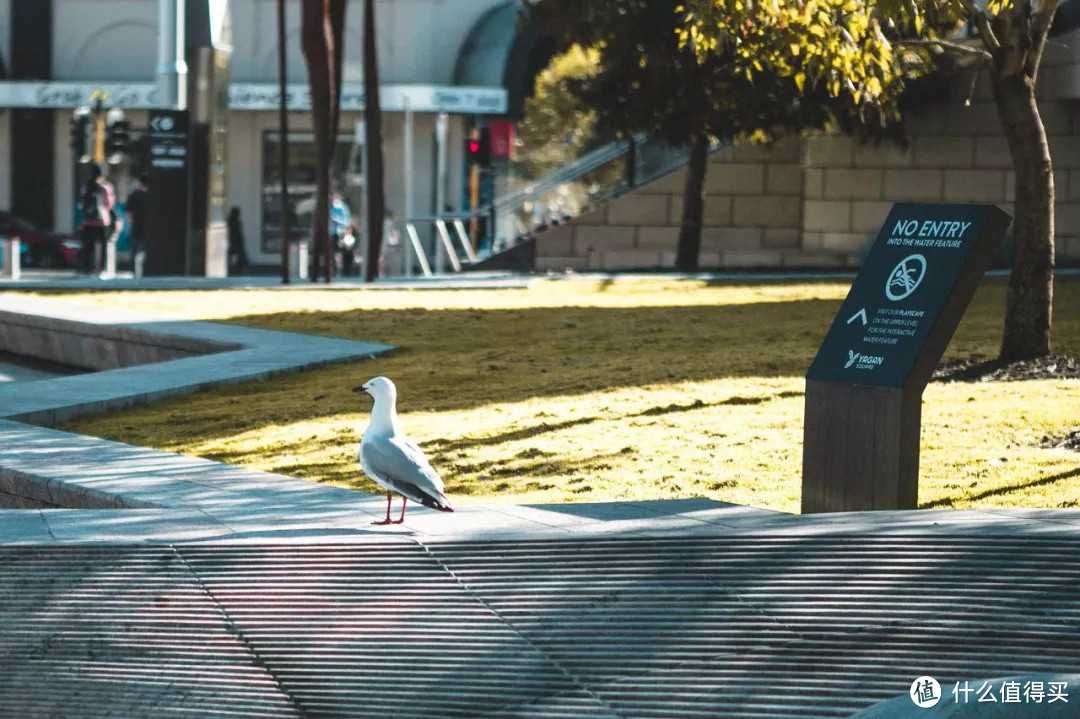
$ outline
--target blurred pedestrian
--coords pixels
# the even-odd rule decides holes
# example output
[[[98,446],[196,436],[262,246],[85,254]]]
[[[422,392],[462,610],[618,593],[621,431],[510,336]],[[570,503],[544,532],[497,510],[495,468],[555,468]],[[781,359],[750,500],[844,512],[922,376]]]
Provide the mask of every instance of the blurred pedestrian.
[[[233,206],[230,210],[227,218],[228,256],[228,271],[230,275],[242,273],[247,267],[249,263],[245,247],[245,243],[239,207]]]
[[[105,177],[101,167],[96,165],[91,165],[90,176],[86,183],[80,196],[81,219],[80,224],[80,236],[83,246],[83,268],[86,273],[100,274],[104,271],[107,252],[107,243],[111,238],[118,224],[115,209],[115,190]]]
[[[340,273],[344,268],[345,262],[343,241],[347,234],[352,220],[351,212],[339,193],[335,191],[331,194],[330,213],[330,232],[331,246],[336,268]]]
[[[359,235],[359,230],[355,223],[351,222],[341,240],[342,268],[342,272],[343,276],[356,276],[358,267],[357,254],[360,249],[357,239]],[[363,261],[361,257],[360,264]]]
[[[386,210],[384,217],[383,242],[380,254],[379,276],[396,276],[405,274],[405,257],[404,248],[401,242],[401,236],[393,212]]]
[[[124,207],[129,224],[129,235],[131,239],[131,252],[134,276],[139,279],[143,276],[146,253],[146,238],[149,195],[148,176],[144,174],[139,177],[139,184],[134,190],[130,192]]]

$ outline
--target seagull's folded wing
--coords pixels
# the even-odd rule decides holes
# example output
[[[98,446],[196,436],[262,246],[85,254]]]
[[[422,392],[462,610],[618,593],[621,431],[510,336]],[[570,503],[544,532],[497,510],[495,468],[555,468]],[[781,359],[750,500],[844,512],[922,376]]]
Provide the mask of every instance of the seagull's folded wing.
[[[445,496],[445,489],[442,481],[419,448],[411,442],[402,438],[381,438],[361,444],[361,458],[363,463],[397,492],[414,501],[433,508],[440,509],[451,506]]]

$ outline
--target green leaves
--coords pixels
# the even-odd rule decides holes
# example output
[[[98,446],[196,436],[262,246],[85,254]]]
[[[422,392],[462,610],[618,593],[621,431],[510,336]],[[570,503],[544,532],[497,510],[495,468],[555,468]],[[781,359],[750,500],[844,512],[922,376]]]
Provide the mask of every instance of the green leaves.
[[[528,176],[538,176],[571,161],[596,140],[597,111],[584,105],[575,93],[577,86],[598,72],[600,52],[597,48],[587,49],[575,44],[565,52],[556,56],[537,78],[534,95],[526,101],[525,116],[518,129],[525,148],[522,158]]]
[[[872,3],[861,0],[569,0],[531,0],[534,16],[545,30],[566,42],[575,41],[599,51],[597,72],[576,86],[575,94],[596,113],[599,127],[617,132],[658,131],[673,143],[686,143],[696,131],[723,138],[754,137],[759,139],[834,124],[876,132],[892,127],[899,118],[897,102],[904,80],[918,71],[902,66]]]

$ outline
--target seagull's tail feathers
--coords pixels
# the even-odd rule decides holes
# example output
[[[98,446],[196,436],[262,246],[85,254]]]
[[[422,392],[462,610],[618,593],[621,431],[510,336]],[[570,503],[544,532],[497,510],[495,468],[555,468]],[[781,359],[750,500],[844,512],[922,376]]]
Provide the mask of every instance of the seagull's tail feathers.
[[[453,513],[454,509],[451,503],[445,495],[440,493],[434,496],[424,494],[422,504],[427,507],[441,511]]]

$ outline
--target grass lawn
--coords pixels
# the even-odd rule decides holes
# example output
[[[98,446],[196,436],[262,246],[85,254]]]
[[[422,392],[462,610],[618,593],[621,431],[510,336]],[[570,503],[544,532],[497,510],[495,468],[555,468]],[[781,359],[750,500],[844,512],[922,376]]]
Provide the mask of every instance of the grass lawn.
[[[794,512],[799,508],[804,374],[848,286],[844,283],[731,285],[637,279],[624,281],[544,280],[530,289],[490,291],[185,291],[65,293],[70,300],[151,310],[267,328],[389,342],[402,348],[384,358],[277,377],[267,382],[221,388],[140,408],[71,422],[68,430],[376,492],[354,460],[371,399],[350,393],[351,387],[379,373],[398,383],[404,429],[427,451],[456,501],[518,502],[593,501],[701,496]],[[1080,507],[1080,453],[1038,448],[1041,438],[1080,428],[1080,381],[1027,381],[1010,383],[932,384],[924,394],[920,504],[935,507]],[[1004,286],[997,282],[980,289],[950,348],[949,357],[993,357],[999,345]],[[1080,356],[1080,280],[1062,278],[1056,287],[1055,352]]]

